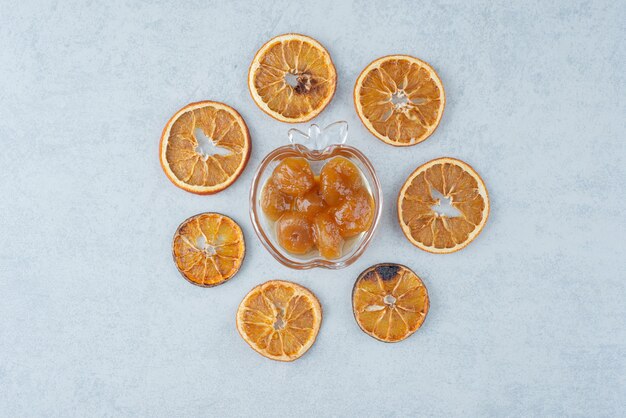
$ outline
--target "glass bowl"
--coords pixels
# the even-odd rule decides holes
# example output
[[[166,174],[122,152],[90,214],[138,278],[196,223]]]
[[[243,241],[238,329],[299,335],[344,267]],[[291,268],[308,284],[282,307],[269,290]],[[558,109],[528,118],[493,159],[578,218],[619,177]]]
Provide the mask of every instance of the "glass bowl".
[[[288,133],[290,144],[277,148],[266,156],[258,168],[252,182],[250,194],[250,215],[252,224],[257,235],[267,250],[283,265],[296,269],[308,269],[316,267],[331,269],[340,269],[352,264],[364,251],[371,240],[378,225],[382,209],[382,191],[377,175],[370,161],[356,148],[345,145],[347,139],[348,125],[346,121],[338,121],[321,130],[316,124],[311,125],[306,133],[296,129],[290,129]],[[275,223],[266,217],[261,206],[261,194],[263,187],[277,165],[286,157],[301,157],[308,161],[313,171],[317,176],[326,161],[337,156],[345,157],[355,164],[361,171],[364,181],[374,199],[374,215],[372,224],[368,230],[346,241],[341,258],[330,260],[322,258],[316,250],[302,256],[289,253],[279,245],[274,232]]]

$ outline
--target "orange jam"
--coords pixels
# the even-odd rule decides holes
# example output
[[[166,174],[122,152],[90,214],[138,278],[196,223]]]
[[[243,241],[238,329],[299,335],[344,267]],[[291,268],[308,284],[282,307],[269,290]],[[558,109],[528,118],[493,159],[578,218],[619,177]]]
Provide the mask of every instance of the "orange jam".
[[[261,206],[266,216],[271,220],[276,222],[275,229],[278,242],[284,249],[293,254],[305,255],[315,248],[324,259],[336,259],[342,256],[345,241],[369,229],[374,218],[374,200],[364,181],[360,170],[348,159],[336,156],[324,164],[318,176],[314,174],[307,160],[303,158],[289,157],[280,162],[263,188],[261,199]]]

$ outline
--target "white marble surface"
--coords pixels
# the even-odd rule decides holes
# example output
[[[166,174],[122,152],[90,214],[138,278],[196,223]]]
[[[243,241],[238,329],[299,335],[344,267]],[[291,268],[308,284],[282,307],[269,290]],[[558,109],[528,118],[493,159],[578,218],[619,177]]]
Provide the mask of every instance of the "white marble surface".
[[[619,1],[494,2],[490,1],[374,2],[46,1],[28,0],[0,5],[0,234],[0,415],[7,416],[553,416],[624,416],[626,401],[626,289],[624,204],[626,107],[626,7]],[[337,96],[315,122],[322,125],[343,118],[351,124],[350,141],[369,156],[380,174],[386,200],[380,231],[358,263],[342,271],[293,271],[279,265],[260,245],[249,223],[247,197],[253,171],[266,153],[285,142],[288,126],[271,119],[254,106],[246,87],[247,68],[254,53],[268,38],[291,30],[311,35],[327,46],[338,68]],[[491,218],[479,239],[457,254],[437,256],[415,249],[404,239],[395,217],[394,195],[415,166],[444,154],[472,163],[486,181],[492,200]],[[173,187],[160,169],[157,154],[160,131],[170,115],[185,103],[205,99],[221,100],[239,109],[251,129],[254,153],[241,179],[217,196],[199,197]],[[391,53],[410,53],[430,62],[441,75],[449,99],[440,128],[428,141],[408,149],[394,149],[373,138],[360,123],[352,107],[352,86],[360,70],[374,58]],[[235,307],[250,288],[268,279],[291,279],[307,286],[319,296],[326,314],[317,342],[305,357],[292,364],[273,363],[252,351],[235,332]],[[362,334],[351,315],[350,292],[357,274],[371,264],[386,261],[405,263],[425,279],[433,305],[423,328],[408,340],[390,346]],[[237,278],[213,290],[194,287],[180,277],[171,259],[171,239],[178,222],[202,210],[228,213],[244,227],[249,253]]]

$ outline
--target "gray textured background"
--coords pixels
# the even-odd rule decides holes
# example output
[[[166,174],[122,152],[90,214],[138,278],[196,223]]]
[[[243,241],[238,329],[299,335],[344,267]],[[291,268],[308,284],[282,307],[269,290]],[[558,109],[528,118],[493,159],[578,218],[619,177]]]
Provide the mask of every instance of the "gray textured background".
[[[624,207],[626,106],[625,4],[618,1],[469,2],[463,0],[428,2],[247,2],[45,2],[25,1],[0,4],[0,347],[0,416],[360,415],[364,416],[523,415],[617,416],[626,414],[626,296]],[[290,30],[313,36],[327,46],[338,68],[338,90],[333,102],[314,122],[323,125],[342,118],[351,123],[350,141],[372,159],[385,190],[385,210],[377,237],[358,263],[342,271],[293,271],[279,265],[260,245],[249,223],[247,197],[252,175],[264,154],[285,143],[288,126],[271,119],[254,106],[246,87],[247,68],[256,50],[270,37]],[[404,239],[394,214],[396,192],[415,166],[444,154],[472,163],[486,181],[492,200],[491,216],[480,238],[459,253],[437,257],[414,248]],[[164,123],[182,104],[203,99],[222,100],[239,110],[250,126],[254,151],[244,175],[229,189],[211,198],[187,194],[169,183],[158,164],[158,140]],[[433,64],[443,81],[449,99],[441,125],[429,140],[409,149],[395,149],[378,141],[362,127],[352,107],[354,78],[373,58],[392,53],[410,53]],[[272,362],[253,352],[236,333],[234,315],[239,301],[250,288],[268,279],[290,279],[310,287],[320,298],[326,315],[318,340],[306,356],[291,365]],[[360,331],[352,317],[349,292],[360,270],[383,260],[408,264],[425,279],[433,305],[423,328],[408,340],[394,345],[381,344]],[[195,288],[180,277],[171,259],[171,237],[180,221],[203,210],[228,213],[243,226],[249,251],[241,272],[229,283],[214,289]]]

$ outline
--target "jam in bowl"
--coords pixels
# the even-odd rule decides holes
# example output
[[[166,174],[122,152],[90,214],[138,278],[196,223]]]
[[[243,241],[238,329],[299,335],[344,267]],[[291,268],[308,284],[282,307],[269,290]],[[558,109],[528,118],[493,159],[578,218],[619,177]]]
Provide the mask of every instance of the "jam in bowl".
[[[316,125],[311,125],[307,134],[294,128],[289,131],[290,144],[276,149],[264,158],[253,179],[250,196],[250,215],[254,229],[266,249],[282,264],[297,269],[320,267],[336,269],[348,266],[361,255],[372,238],[380,217],[382,205],[382,195],[380,185],[374,169],[368,159],[356,148],[345,145],[347,137],[347,122],[340,121],[321,129]]]

